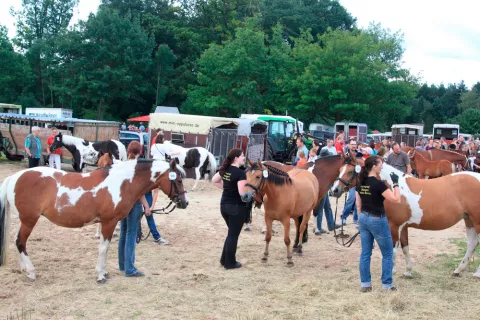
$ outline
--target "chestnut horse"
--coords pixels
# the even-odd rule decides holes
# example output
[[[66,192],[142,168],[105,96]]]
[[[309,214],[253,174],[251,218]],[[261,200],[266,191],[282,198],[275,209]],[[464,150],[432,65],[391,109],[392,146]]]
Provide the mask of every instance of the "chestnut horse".
[[[447,160],[443,160],[433,161],[425,159],[417,150],[413,150],[409,155],[411,161],[413,161],[414,165],[413,167],[417,173],[419,179],[430,178],[436,178],[450,174],[456,172],[455,164]]]
[[[40,167],[24,170],[6,178],[0,188],[0,265],[6,264],[6,258],[9,233],[8,229],[10,225],[9,220],[11,211],[19,216],[21,224],[17,235],[16,244],[20,257],[20,270],[26,270],[29,279],[36,279],[35,269],[27,253],[26,246],[27,240],[41,215],[60,226],[71,228],[80,228],[91,223],[102,222],[102,235],[100,240],[98,261],[96,269],[98,283],[105,283],[108,275],[106,268],[107,251],[117,222],[126,217],[136,201],[147,192],[158,187],[168,196],[175,201],[180,208],[186,208],[188,204],[182,182],[184,170],[176,166],[175,161],[168,162],[160,160],[130,160],[99,169],[89,173],[69,173],[47,167]]]
[[[329,156],[317,158],[312,162],[308,162],[304,165],[295,167],[291,165],[287,165],[273,161],[264,161],[262,164],[277,168],[285,172],[295,169],[304,169],[313,173],[317,179],[319,186],[318,198],[319,202],[323,197],[327,196],[330,187],[335,181],[338,175],[337,173],[344,161],[341,155],[334,155],[333,156]],[[294,245],[293,247],[295,250],[298,246],[299,238],[299,228],[297,227]],[[261,207],[261,200],[256,196],[257,208]],[[304,232],[303,243],[307,240],[308,229]],[[313,210],[314,213],[318,212],[318,207],[316,206]],[[299,225],[302,221],[302,216],[299,216]],[[308,226],[308,220],[307,222],[307,228]]]
[[[280,221],[284,227],[284,241],[287,248],[287,266],[293,266],[292,255],[290,247],[290,219],[293,218],[297,227],[300,231],[299,238],[302,238],[312,211],[318,202],[318,193],[319,185],[315,176],[307,170],[294,169],[288,172],[288,173],[267,165],[263,165],[260,161],[253,163],[249,160],[249,167],[246,172],[247,180],[243,193],[241,196],[243,201],[247,202],[252,201],[253,197],[258,194],[263,200],[265,211],[265,221],[267,229],[265,240],[266,244],[264,255],[262,259],[265,263],[268,259],[269,250],[269,245],[272,235],[272,224],[273,220]],[[302,244],[300,241],[297,252],[300,256],[302,253]],[[303,215],[303,220],[299,227],[298,217]]]
[[[385,163],[379,177],[390,187],[393,185],[390,175],[394,171],[399,177],[399,183],[401,199],[401,203],[397,204],[385,200],[384,204],[392,236],[393,245],[397,247],[399,239],[405,256],[406,268],[405,276],[411,277],[412,265],[409,252],[408,237],[408,227],[424,230],[443,230],[455,225],[459,220],[464,219],[467,231],[467,251],[461,262],[453,274],[458,277],[466,268],[472,255],[480,240],[480,204],[476,199],[480,193],[480,174],[469,172],[459,172],[432,180],[417,179],[398,170]],[[356,185],[357,179],[348,173],[355,170],[348,170],[358,165],[364,166],[363,162],[352,159],[342,167],[339,181],[351,180],[351,186]],[[334,196],[340,196],[343,191],[341,187],[334,191]],[[480,266],[474,274],[475,278],[480,278]],[[449,201],[440,201],[448,195]],[[397,248],[393,248],[396,254]]]

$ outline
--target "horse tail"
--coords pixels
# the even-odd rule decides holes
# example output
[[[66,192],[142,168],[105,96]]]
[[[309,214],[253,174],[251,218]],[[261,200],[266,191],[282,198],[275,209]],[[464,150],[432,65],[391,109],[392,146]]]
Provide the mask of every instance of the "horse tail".
[[[217,165],[215,157],[213,154],[207,151],[208,155],[210,169],[209,172],[209,180],[211,180],[216,173],[217,169]]]
[[[0,188],[0,266],[6,265],[7,261],[7,257],[9,238],[10,216],[10,210],[8,210],[7,189],[10,178],[11,177],[7,177],[3,182]]]

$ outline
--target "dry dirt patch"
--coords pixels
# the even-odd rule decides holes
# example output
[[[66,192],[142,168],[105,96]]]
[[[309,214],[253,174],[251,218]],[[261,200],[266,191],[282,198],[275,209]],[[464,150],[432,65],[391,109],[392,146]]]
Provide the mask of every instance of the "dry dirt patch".
[[[456,254],[459,248],[448,239],[466,237],[462,222],[445,231],[433,232],[410,230],[411,251],[415,265],[415,278],[410,280],[395,276],[398,292],[386,293],[380,291],[380,252],[375,248],[372,261],[373,293],[359,294],[358,260],[361,244],[357,241],[350,249],[337,245],[331,233],[320,238],[311,234],[302,257],[294,256],[294,268],[286,268],[286,253],[281,225],[277,223],[273,226],[278,233],[272,239],[269,262],[265,264],[260,261],[264,246],[258,219],[254,215],[254,229],[241,233],[237,258],[245,265],[242,269],[225,271],[218,262],[226,231],[219,209],[220,191],[205,182],[205,190],[189,193],[190,205],[186,210],[176,210],[169,215],[156,215],[155,219],[161,233],[171,244],[167,246],[153,244],[150,238],[137,246],[136,263],[138,269],[146,272],[146,277],[141,279],[124,278],[117,270],[117,237],[113,241],[109,251],[107,266],[112,277],[106,285],[96,285],[95,280],[95,269],[98,242],[94,237],[95,225],[79,229],[60,228],[41,217],[28,242],[28,251],[37,271],[38,278],[34,283],[18,272],[18,257],[15,246],[10,244],[8,266],[0,268],[0,318],[22,308],[32,310],[32,319],[293,319],[449,319],[460,316],[464,319],[479,319],[478,300],[480,283],[473,280],[469,271],[460,278],[451,278],[449,268],[429,267],[437,264],[438,254]],[[24,168],[25,164],[0,161],[0,181],[10,174]],[[12,217],[11,244],[19,223],[18,218]],[[404,270],[403,257],[401,253],[397,259],[399,272]],[[348,233],[355,233],[354,225],[347,225]],[[168,202],[163,197],[156,205],[161,206]],[[186,187],[192,186],[192,181],[186,181]],[[143,229],[148,230],[144,220]]]

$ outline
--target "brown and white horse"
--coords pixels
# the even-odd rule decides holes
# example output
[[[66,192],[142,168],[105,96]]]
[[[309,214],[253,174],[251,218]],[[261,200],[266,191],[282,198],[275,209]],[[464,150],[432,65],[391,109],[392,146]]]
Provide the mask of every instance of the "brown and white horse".
[[[268,250],[272,235],[272,224],[273,220],[280,221],[284,227],[284,241],[287,248],[287,266],[293,266],[292,257],[292,252],[290,248],[290,219],[293,218],[297,227],[300,231],[299,238],[302,238],[313,209],[318,204],[318,182],[315,176],[307,170],[294,169],[287,173],[278,169],[264,165],[259,160],[256,164],[249,161],[249,167],[246,174],[247,180],[242,198],[243,201],[247,202],[251,201],[255,195],[259,195],[263,200],[265,211],[265,221],[267,229],[265,240],[266,244],[263,261],[267,262],[269,252]],[[302,253],[302,244],[300,241],[297,252],[300,256]],[[299,227],[299,216],[303,216],[303,219]]]
[[[24,170],[6,178],[0,189],[0,265],[4,265],[7,260],[8,229],[10,224],[9,220],[11,212],[19,216],[21,224],[17,235],[16,244],[20,257],[20,270],[26,270],[29,279],[36,279],[35,269],[27,253],[26,246],[27,240],[41,215],[60,226],[71,228],[79,228],[92,223],[102,222],[102,233],[99,246],[99,255],[96,270],[98,283],[105,283],[108,275],[106,268],[106,259],[108,249],[116,223],[127,216],[136,201],[147,192],[158,187],[168,196],[176,202],[179,208],[186,208],[188,204],[182,182],[184,170],[176,166],[175,161],[168,162],[160,160],[131,160],[124,162],[120,162],[109,167],[104,167],[89,173],[69,173],[47,167],[40,167]]]
[[[401,199],[401,203],[397,204],[388,201],[384,202],[387,217],[392,235],[393,245],[398,244],[399,239],[405,256],[407,270],[404,276],[411,276],[412,265],[409,252],[408,239],[408,227],[426,230],[444,230],[456,224],[461,219],[465,220],[467,232],[467,251],[461,262],[453,274],[457,276],[465,270],[473,253],[480,240],[480,202],[477,197],[480,193],[480,174],[471,172],[460,172],[431,180],[417,179],[398,170],[385,163],[379,178],[389,186],[393,185],[390,175],[394,171],[399,177],[399,183]],[[363,162],[352,159],[341,168],[338,187],[334,192],[334,196],[340,196],[346,183],[351,187],[355,185],[357,181],[353,168],[357,165],[364,166]],[[480,266],[474,274],[475,278],[480,278]],[[447,194],[449,201],[442,201]]]

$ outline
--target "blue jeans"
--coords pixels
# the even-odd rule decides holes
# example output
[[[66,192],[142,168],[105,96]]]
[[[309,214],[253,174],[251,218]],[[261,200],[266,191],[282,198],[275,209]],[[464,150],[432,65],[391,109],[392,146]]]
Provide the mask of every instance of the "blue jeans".
[[[157,240],[161,238],[161,236],[157,229],[154,219],[154,214],[149,215],[151,216],[146,216],[147,223],[151,233],[154,239]],[[145,195],[145,196],[148,203],[150,207],[152,206],[153,196],[152,197],[152,192],[150,192]]]
[[[118,244],[118,255],[119,267],[120,271],[124,271],[126,275],[136,274],[137,270],[134,265],[135,259],[136,235],[137,235],[138,225],[142,214],[143,208],[141,202],[137,201],[129,213],[125,218],[121,220],[120,234]]]
[[[371,278],[370,267],[372,250],[374,239],[377,243],[382,253],[382,287],[385,289],[392,287],[393,259],[393,247],[392,238],[387,218],[384,216],[380,218],[376,217],[368,216],[362,212],[359,222],[359,229],[361,240],[361,245],[362,249],[360,257],[360,263],[359,267],[360,273],[361,287],[371,287]]]
[[[341,218],[342,220],[347,218],[350,214],[350,213],[353,209],[353,219],[354,221],[358,221],[357,209],[355,204],[356,200],[355,188],[351,188],[348,193],[347,199],[342,213]]]
[[[322,229],[322,219],[323,211],[325,212],[325,216],[327,221],[327,225],[328,229],[333,229],[335,226],[335,222],[333,217],[333,213],[331,208],[331,204],[327,193],[322,199],[319,204],[318,210],[317,221],[317,228],[318,230]]]

